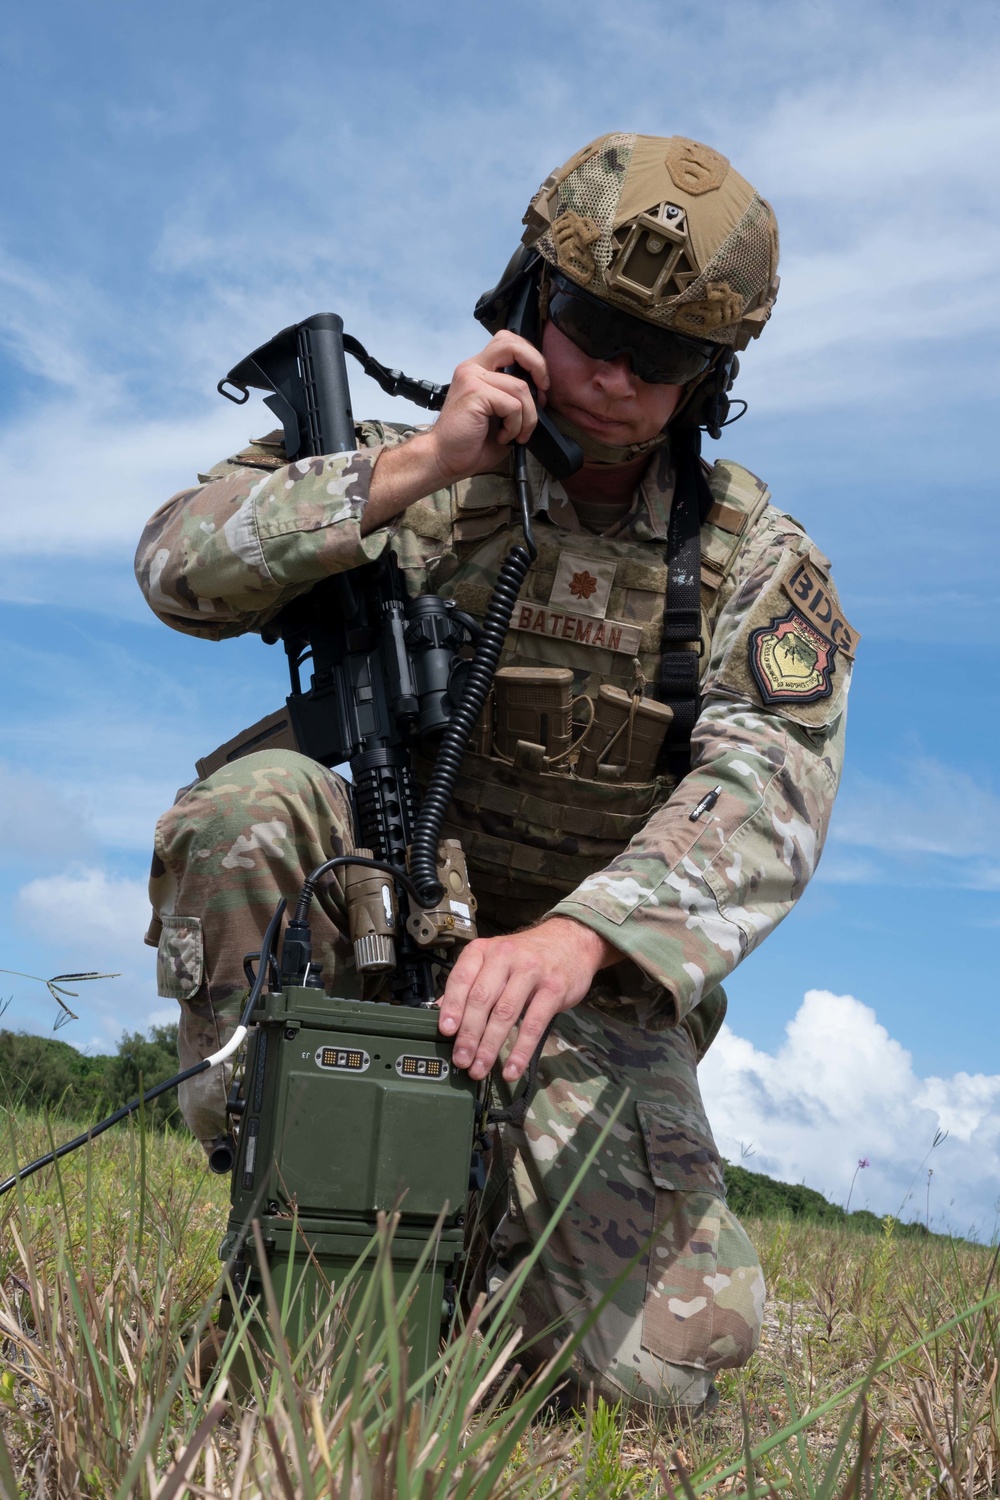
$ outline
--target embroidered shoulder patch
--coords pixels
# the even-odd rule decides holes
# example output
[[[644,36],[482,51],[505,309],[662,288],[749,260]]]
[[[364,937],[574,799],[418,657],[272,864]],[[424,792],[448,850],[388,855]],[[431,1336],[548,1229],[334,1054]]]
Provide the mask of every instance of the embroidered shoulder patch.
[[[836,649],[826,637],[813,627],[800,611],[793,608],[785,616],[772,619],[771,623],[752,632],[749,645],[749,664],[765,704],[812,703],[831,695],[832,677]]]

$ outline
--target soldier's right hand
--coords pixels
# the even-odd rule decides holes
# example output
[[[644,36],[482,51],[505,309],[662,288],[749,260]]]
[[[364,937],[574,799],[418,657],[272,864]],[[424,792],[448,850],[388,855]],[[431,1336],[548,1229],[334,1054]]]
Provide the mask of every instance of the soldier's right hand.
[[[433,427],[397,447],[384,451],[374,469],[369,497],[361,522],[361,530],[368,534],[424,496],[464,478],[499,467],[512,442],[527,442],[537,422],[535,402],[525,380],[505,372],[514,363],[526,371],[537,387],[539,403],[543,405],[550,380],[542,353],[520,336],[502,330],[478,354],[457,365],[442,411]]]
[[[537,421],[534,398],[524,380],[506,372],[508,366],[519,365],[533,379],[543,405],[549,382],[547,368],[541,352],[523,338],[502,330],[476,355],[457,365],[439,420],[426,436],[435,451],[444,481],[449,484],[500,465],[511,442],[527,442]]]

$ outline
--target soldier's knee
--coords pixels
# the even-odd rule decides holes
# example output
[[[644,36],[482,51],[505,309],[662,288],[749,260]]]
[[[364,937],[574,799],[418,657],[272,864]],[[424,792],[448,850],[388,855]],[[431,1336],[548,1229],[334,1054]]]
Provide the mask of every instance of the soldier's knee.
[[[283,865],[314,854],[319,858],[338,840],[352,841],[348,796],[341,778],[315,761],[291,751],[272,750],[245,756],[190,787],[157,823],[156,851],[175,882],[186,872],[200,872],[215,879],[236,880],[264,864]]]
[[[605,1295],[583,1275],[580,1302],[568,1314],[539,1266],[529,1278],[519,1311],[529,1338],[535,1336],[539,1353],[552,1354],[568,1336],[574,1340],[572,1375],[575,1387],[585,1392],[589,1386],[611,1404],[622,1399],[667,1414],[704,1414],[716,1400],[713,1378],[717,1370],[744,1365],[758,1345],[766,1293],[758,1258],[741,1224],[715,1192],[656,1190],[649,1254],[638,1259],[626,1280]],[[590,1328],[574,1336],[574,1329],[585,1310],[594,1314]],[[562,1323],[558,1332],[546,1334],[543,1329]]]
[[[661,1417],[698,1416],[712,1410],[717,1401],[712,1370],[699,1365],[675,1363],[649,1349],[643,1337],[642,1291],[633,1279],[618,1288],[613,1298],[592,1310],[593,1320],[587,1331],[579,1330],[577,1314],[560,1315],[548,1287],[531,1276],[517,1307],[517,1316],[525,1331],[527,1350],[518,1356],[530,1371],[565,1348],[567,1338],[571,1345],[562,1405],[582,1406],[590,1395],[603,1399],[611,1406],[624,1401],[629,1408],[644,1407]]]
[[[585,1360],[579,1360],[573,1376],[575,1386],[582,1393],[592,1392],[595,1400],[601,1396],[610,1407],[622,1402],[631,1409],[641,1407],[658,1416],[673,1419],[698,1417],[709,1414],[718,1405],[718,1395],[712,1372],[698,1367],[673,1365],[667,1362],[646,1362],[644,1367],[631,1370],[617,1367],[607,1371],[589,1367]]]
[[[765,1299],[764,1281],[757,1255],[743,1228],[723,1199],[708,1191],[678,1192],[656,1189],[655,1230],[648,1261],[640,1340],[642,1350],[669,1364],[709,1371],[744,1365],[759,1343]]]
[[[758,1346],[762,1330],[766,1291],[763,1273],[756,1251],[742,1225],[724,1202],[720,1210],[720,1230],[717,1257],[719,1276],[728,1276],[728,1286],[721,1286],[716,1296],[716,1314],[712,1346],[713,1368],[738,1367],[746,1363]]]

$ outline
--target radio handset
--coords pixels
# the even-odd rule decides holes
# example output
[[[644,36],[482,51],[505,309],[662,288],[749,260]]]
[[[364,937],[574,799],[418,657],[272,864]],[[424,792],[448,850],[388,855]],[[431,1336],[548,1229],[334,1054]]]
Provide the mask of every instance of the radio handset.
[[[536,400],[537,424],[526,446],[547,472],[560,481],[569,478],[583,466],[584,455],[578,443],[558,430],[545,410],[537,406]],[[524,338],[538,347],[538,288],[533,278],[526,278],[512,303],[507,325],[508,330]],[[533,399],[536,399],[536,390],[530,375],[517,364],[506,371],[524,380],[528,386]]]

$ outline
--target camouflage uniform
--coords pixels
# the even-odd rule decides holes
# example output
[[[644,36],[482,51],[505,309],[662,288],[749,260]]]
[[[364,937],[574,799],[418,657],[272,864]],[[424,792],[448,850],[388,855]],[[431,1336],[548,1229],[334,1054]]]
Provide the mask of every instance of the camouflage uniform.
[[[504,1151],[510,1190],[492,1240],[502,1268],[536,1237],[615,1104],[628,1091],[626,1106],[548,1247],[520,1309],[532,1334],[564,1314],[577,1321],[627,1271],[584,1343],[578,1374],[613,1400],[623,1392],[656,1405],[697,1407],[710,1395],[713,1370],[744,1363],[757,1343],[765,1289],[754,1250],[725,1204],[721,1166],[701,1102],[695,1066],[724,1018],[723,979],[794,905],[818,860],[840,772],[844,710],[854,644],[829,580],[829,565],[796,522],[770,506],[762,483],[734,464],[718,463],[708,477],[716,502],[702,531],[702,710],[692,737],[692,771],[676,786],[666,777],[639,788],[589,783],[467,756],[446,831],[462,833],[486,931],[510,930],[549,911],[590,926],[626,957],[598,975],[587,1001],[556,1019],[524,1128],[505,1132]],[[139,581],[158,616],[177,629],[214,640],[258,629],[317,580],[395,550],[411,593],[438,591],[480,616],[498,565],[517,529],[513,487],[507,474],[480,475],[414,504],[389,526],[362,537],[359,525],[378,454],[410,431],[370,422],[359,427],[359,452],[284,464],[278,439],[263,439],[167,503],[149,522],[136,558]],[[201,1054],[232,1021],[242,984],[240,954],[254,948],[277,894],[293,895],[305,870],[352,839],[342,788],[333,774],[291,752],[264,752],[235,763],[191,789],[159,824],[152,896],[165,923],[159,951],[165,992],[182,1000],[184,1046]],[[664,544],[674,482],[669,450],[656,452],[625,518],[601,538],[583,530],[563,489],[535,466],[532,475],[539,557],[521,593],[503,664],[571,666],[577,693],[607,682],[630,688],[636,668],[656,680],[665,581]],[[346,960],[335,889],[329,888],[318,937],[328,965]],[[220,1128],[217,1098],[188,1113],[203,1140]],[[717,788],[717,801],[695,820],[691,812]]]

